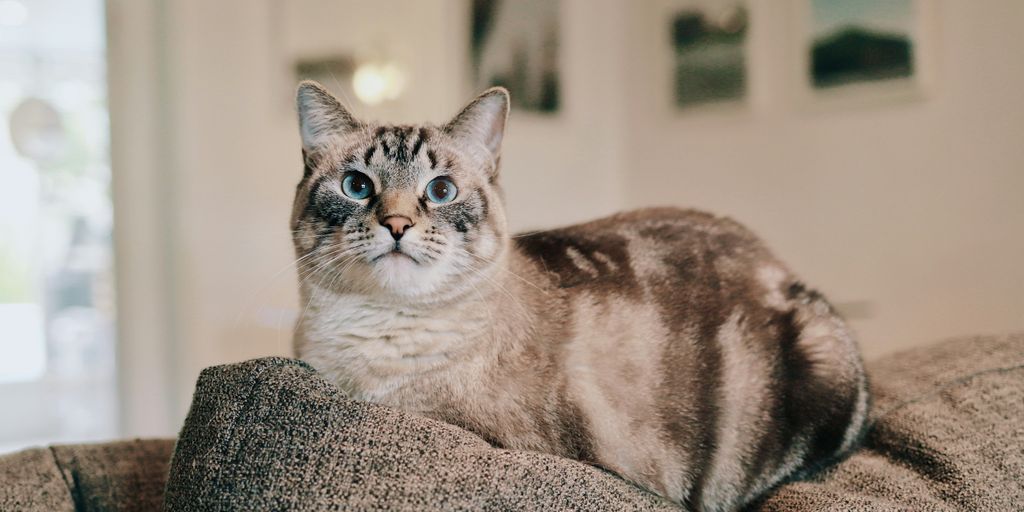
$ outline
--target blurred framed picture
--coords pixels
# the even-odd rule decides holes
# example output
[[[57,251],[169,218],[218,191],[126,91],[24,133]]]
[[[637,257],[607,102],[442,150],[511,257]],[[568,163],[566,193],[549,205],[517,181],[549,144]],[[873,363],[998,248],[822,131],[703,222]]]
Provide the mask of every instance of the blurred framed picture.
[[[854,2],[846,0],[811,0],[810,77],[815,88],[824,89],[854,83],[908,79],[914,74],[913,0],[861,0]]]
[[[504,86],[510,91],[512,104],[516,109],[544,113],[558,113],[561,102],[559,45],[561,0],[472,0],[471,9],[470,52],[475,86],[478,90],[493,86]]]
[[[352,79],[355,68],[355,60],[349,56],[336,55],[316,58],[310,57],[299,59],[294,62],[293,69],[294,73],[293,84],[303,80],[314,80],[321,84],[337,97],[345,99],[354,97],[355,92],[352,88]]]
[[[816,98],[845,98],[851,100],[900,100],[921,98],[928,80],[931,50],[928,45],[929,3],[919,0],[806,0],[801,44],[803,88]]]
[[[744,1],[720,1],[708,2],[690,1],[674,3],[670,20],[670,33],[673,61],[672,79],[674,104],[677,108],[684,109],[704,105],[743,102],[747,95],[748,84],[747,57],[748,11]]]

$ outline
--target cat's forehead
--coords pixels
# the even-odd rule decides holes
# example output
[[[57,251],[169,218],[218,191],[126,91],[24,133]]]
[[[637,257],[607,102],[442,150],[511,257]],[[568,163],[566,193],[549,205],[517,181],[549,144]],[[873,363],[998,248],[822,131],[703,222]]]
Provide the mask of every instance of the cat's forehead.
[[[454,144],[450,136],[436,125],[384,125],[368,126],[358,134],[352,134],[340,141],[332,148],[331,155],[323,164],[322,172],[357,170],[371,175],[387,186],[398,186],[412,184],[425,175],[449,175],[466,178],[471,174],[471,167]]]
[[[436,146],[441,134],[439,130],[428,125],[384,125],[371,128],[367,131],[370,135],[364,143],[366,147],[364,160],[369,162],[375,156],[386,161],[401,164],[409,163],[421,157],[423,152]]]

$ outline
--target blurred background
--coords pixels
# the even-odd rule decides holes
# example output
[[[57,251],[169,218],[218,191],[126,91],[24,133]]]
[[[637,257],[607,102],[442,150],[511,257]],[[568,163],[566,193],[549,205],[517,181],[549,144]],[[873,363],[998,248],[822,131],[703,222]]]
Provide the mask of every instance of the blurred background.
[[[512,228],[524,230],[559,226],[639,206],[680,205],[728,215],[754,228],[802,277],[826,293],[853,324],[868,358],[951,336],[1024,330],[1024,30],[1024,2],[1013,0],[429,0],[0,0],[0,408],[0,452],[36,444],[175,434],[187,410],[195,378],[205,366],[269,355],[290,355],[290,330],[299,308],[287,221],[301,165],[292,94],[298,79],[319,79],[361,116],[387,121],[444,121],[481,89],[498,83],[511,89],[515,108],[507,130],[502,169]]]

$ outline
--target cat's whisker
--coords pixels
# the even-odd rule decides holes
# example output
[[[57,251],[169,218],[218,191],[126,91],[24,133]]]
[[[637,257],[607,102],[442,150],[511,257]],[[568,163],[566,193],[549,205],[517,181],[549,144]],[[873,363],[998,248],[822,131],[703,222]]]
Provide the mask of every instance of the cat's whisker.
[[[336,257],[325,262],[306,273],[305,278],[310,278],[313,274],[318,273],[325,268],[332,267],[337,268],[343,265],[348,265],[353,263],[358,260],[362,253],[357,250],[360,247],[356,247],[338,251]]]
[[[507,238],[513,239],[526,237],[531,236],[545,232],[545,230],[536,230],[516,234],[515,235],[511,235]]]
[[[295,267],[298,275],[298,270],[303,261],[314,256],[314,252],[311,252],[293,260],[278,270],[253,294],[248,294],[249,300],[239,310],[234,321],[234,325],[239,325],[242,321],[243,316],[251,310],[257,300],[266,292],[276,279],[280,277],[287,270]]]
[[[530,317],[530,314],[526,307],[506,288],[488,276],[480,269],[474,266],[469,261],[464,268],[471,271],[502,292],[526,315]]]
[[[494,314],[488,302],[479,288],[472,281],[468,281],[468,283],[476,294],[480,301],[480,305],[487,314],[488,318],[487,328],[488,326],[492,331],[496,324],[494,318]]]
[[[311,259],[311,260],[302,266],[305,268],[299,268],[298,275],[298,279],[300,283],[304,282],[305,280],[318,271],[333,257],[330,251],[325,254],[318,254],[316,258]]]
[[[340,265],[342,267],[337,270],[337,278],[341,277],[353,266],[361,259],[363,254],[361,251],[357,251],[350,259]],[[333,288],[336,283],[336,278],[328,287]]]
[[[515,273],[508,269],[504,268],[501,266],[497,266],[496,269],[505,272],[536,289],[541,292],[547,295],[549,292],[532,282]],[[484,258],[475,254],[469,253],[467,252],[468,255],[488,264],[495,263],[492,261]]]
[[[327,254],[325,259],[299,276],[300,283],[302,282],[323,270],[331,265],[344,259],[348,252],[344,250],[338,250],[333,256]]]
[[[328,272],[317,281],[316,285],[311,287],[309,300],[306,303],[300,312],[299,319],[304,318],[307,311],[310,306],[315,300],[322,289],[326,276],[330,276],[332,272]],[[350,256],[353,259],[358,258],[358,254],[351,255],[347,254],[347,251],[341,251],[338,256],[330,260],[317,268],[325,268],[325,264],[328,266],[345,260],[345,258]]]

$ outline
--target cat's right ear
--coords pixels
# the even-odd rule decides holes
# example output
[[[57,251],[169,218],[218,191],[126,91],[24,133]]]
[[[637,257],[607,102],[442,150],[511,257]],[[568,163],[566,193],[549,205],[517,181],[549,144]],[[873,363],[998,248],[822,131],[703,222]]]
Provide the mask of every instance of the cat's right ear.
[[[297,90],[296,100],[301,138],[304,153],[313,153],[318,149],[325,147],[331,140],[341,137],[350,132],[362,128],[362,124],[354,118],[341,102],[317,82],[307,80],[300,83]]]
[[[493,87],[480,95],[468,105],[448,123],[444,126],[444,130],[458,142],[473,150],[482,149],[493,163],[492,172],[497,172],[497,162],[500,152],[510,106],[510,100],[508,91],[502,87]]]

